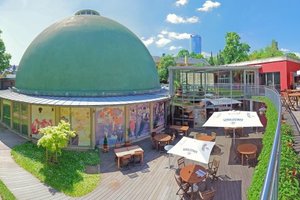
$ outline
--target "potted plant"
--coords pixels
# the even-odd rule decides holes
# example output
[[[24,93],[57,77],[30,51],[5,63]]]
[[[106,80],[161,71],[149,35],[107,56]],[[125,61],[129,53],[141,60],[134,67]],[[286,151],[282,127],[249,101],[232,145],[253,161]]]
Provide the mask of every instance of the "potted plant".
[[[103,152],[108,152],[109,150],[108,143],[107,136],[105,135],[103,143]]]

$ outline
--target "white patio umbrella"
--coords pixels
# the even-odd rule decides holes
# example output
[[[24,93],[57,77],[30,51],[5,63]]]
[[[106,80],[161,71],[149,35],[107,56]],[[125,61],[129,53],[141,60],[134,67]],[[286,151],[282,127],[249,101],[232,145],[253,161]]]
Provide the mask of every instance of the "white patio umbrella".
[[[183,137],[174,147],[167,152],[167,153],[184,157],[187,159],[195,161],[206,164],[209,162],[209,158],[213,147],[215,144],[215,142],[213,142],[198,140],[186,137]]]
[[[210,118],[203,124],[203,127],[224,127],[233,128],[233,135],[234,139],[233,142],[235,142],[235,128],[242,127],[261,127],[263,126],[256,112],[246,111],[222,111],[220,112],[214,112]]]

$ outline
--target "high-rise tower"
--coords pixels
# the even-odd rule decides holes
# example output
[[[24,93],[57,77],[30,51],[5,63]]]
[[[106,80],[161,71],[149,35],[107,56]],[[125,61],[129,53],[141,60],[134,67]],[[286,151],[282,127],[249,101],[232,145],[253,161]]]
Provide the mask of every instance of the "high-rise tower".
[[[201,52],[201,36],[199,35],[194,34],[190,36],[191,38],[191,43],[190,48],[191,46],[191,52],[198,54],[202,53]]]

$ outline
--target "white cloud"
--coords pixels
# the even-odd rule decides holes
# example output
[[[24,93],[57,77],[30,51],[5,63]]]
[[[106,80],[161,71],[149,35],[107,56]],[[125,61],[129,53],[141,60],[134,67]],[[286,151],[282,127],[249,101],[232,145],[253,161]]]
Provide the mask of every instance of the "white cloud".
[[[184,18],[180,16],[178,16],[175,14],[168,14],[166,18],[166,21],[174,24],[187,23],[197,23],[199,20],[199,18],[195,16],[188,18]]]
[[[201,6],[203,7],[196,9],[199,11],[204,12],[208,12],[212,10],[214,8],[216,8],[220,6],[222,4],[218,2],[214,2],[210,0],[208,0]]]
[[[209,58],[211,55],[211,53],[205,52],[201,52],[201,53],[205,58]]]
[[[186,33],[180,33],[172,32],[164,31],[164,36],[165,34],[168,38],[173,39],[181,40],[186,39],[190,39],[190,34]],[[163,34],[162,31],[161,34]]]
[[[154,39],[156,38],[152,37],[151,37],[147,39],[146,39],[143,37],[141,38],[142,42],[146,45],[144,46],[148,46],[147,47],[153,43],[154,43]]]
[[[179,6],[183,6],[187,4],[188,2],[188,0],[177,0],[175,4],[175,5],[179,7]]]
[[[169,47],[169,50],[173,51],[174,50],[182,49],[184,47],[180,46],[173,46],[173,45]]]
[[[290,50],[289,49],[281,48],[280,51],[286,52],[290,52]]]
[[[300,57],[300,52],[293,52],[299,57]]]
[[[158,48],[159,47],[163,47],[170,43],[172,41],[170,39],[166,38],[162,37],[164,38],[161,38],[155,42]]]

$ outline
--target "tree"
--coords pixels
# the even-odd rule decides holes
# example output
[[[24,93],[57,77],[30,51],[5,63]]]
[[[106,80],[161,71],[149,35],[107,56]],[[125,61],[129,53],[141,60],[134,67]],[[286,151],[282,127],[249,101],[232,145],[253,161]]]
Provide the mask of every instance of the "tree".
[[[68,147],[67,146],[70,139],[71,138],[76,136],[75,131],[71,131],[70,124],[66,122],[62,119],[59,124],[56,126],[49,126],[39,129],[39,132],[44,135],[38,140],[38,146],[43,146],[46,150],[46,160],[52,162],[57,162],[57,155],[62,153],[61,152],[62,148]]]
[[[225,37],[226,43],[225,47],[221,54],[222,58],[223,57],[225,64],[227,64],[239,62],[248,60],[248,52],[250,51],[250,47],[248,44],[240,42],[240,37],[237,33],[233,32],[228,32]]]
[[[214,64],[214,60],[212,52],[211,51],[211,55],[208,62],[209,62],[209,63],[212,67]]]
[[[288,52],[290,53],[286,53],[285,55],[290,58],[295,59],[300,59],[295,53],[294,53]]]
[[[204,59],[204,56],[201,54],[197,54],[193,52],[192,51],[189,55],[189,57],[199,59]]]
[[[161,57],[160,61],[158,65],[158,70],[159,78],[161,83],[167,83],[168,81],[168,67],[173,66],[177,65],[176,64],[175,59],[172,55],[166,55],[162,57]]]
[[[6,50],[5,45],[2,39],[1,38],[0,36],[0,69],[1,72],[7,68],[8,68],[10,63],[11,55],[5,52]],[[2,31],[0,29],[0,34],[1,36]]]
[[[189,51],[185,49],[183,49],[179,51],[177,55],[177,57],[185,57],[185,56],[189,57]]]
[[[285,55],[284,54],[284,53],[278,49],[278,43],[274,40],[273,39],[271,45],[268,46],[262,49],[254,51],[249,55],[249,59],[251,60],[267,58],[281,56]]]

